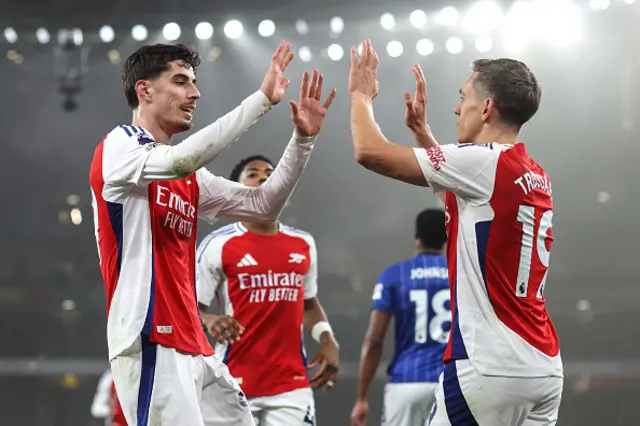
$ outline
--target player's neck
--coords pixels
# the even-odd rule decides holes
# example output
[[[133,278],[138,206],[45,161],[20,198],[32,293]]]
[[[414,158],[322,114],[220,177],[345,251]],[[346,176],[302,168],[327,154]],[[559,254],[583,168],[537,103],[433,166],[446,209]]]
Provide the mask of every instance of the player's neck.
[[[512,145],[518,142],[518,138],[519,136],[518,131],[510,127],[500,126],[496,126],[486,125],[475,139],[474,144],[486,144],[490,143],[507,144]]]
[[[277,221],[266,221],[262,222],[242,222],[242,224],[245,228],[251,232],[264,235],[276,235],[279,230],[279,225]]]
[[[426,249],[422,248],[418,250],[416,250],[416,255],[423,254],[441,254],[441,252],[440,250],[430,249]]]
[[[132,124],[134,126],[138,126],[143,127],[146,131],[150,133],[154,140],[156,142],[164,144],[171,144],[172,133],[169,132],[162,127],[161,123],[146,114],[139,108],[133,111]]]

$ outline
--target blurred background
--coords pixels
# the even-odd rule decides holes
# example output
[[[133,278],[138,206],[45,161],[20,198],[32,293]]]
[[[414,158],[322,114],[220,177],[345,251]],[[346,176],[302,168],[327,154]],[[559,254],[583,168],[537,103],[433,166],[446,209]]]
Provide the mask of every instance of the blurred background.
[[[341,380],[330,393],[317,395],[318,425],[347,425],[355,394],[360,345],[368,322],[371,291],[383,267],[412,255],[413,220],[420,209],[442,205],[428,190],[398,183],[366,171],[355,163],[350,138],[347,84],[349,47],[370,36],[380,56],[380,93],[375,102],[375,113],[384,132],[392,141],[411,145],[411,134],[404,127],[403,91],[414,89],[411,65],[419,60],[428,79],[429,123],[441,143],[455,142],[455,104],[473,58],[510,56],[527,62],[544,87],[541,109],[522,134],[530,153],[552,176],[554,193],[554,246],[545,297],[559,334],[567,374],[559,426],[640,425],[633,407],[640,396],[640,263],[638,255],[640,196],[637,167],[640,150],[640,0],[425,1],[341,0],[219,0],[215,1],[123,0],[84,3],[79,0],[0,1],[0,92],[3,98],[0,119],[1,172],[0,247],[0,424],[30,426],[98,426],[103,421],[91,417],[90,406],[100,375],[107,369],[105,297],[97,261],[87,174],[95,146],[113,127],[131,122],[118,75],[124,59],[141,45],[158,42],[192,43],[204,58],[197,79],[202,96],[196,115],[196,130],[228,112],[258,87],[279,39],[292,41],[297,56],[286,74],[293,80],[287,96],[296,98],[302,70],[319,68],[325,75],[325,87],[335,86],[339,91],[309,165],[282,219],[284,223],[310,231],[318,241],[321,297],[342,348]],[[259,153],[278,160],[292,132],[288,107],[284,102],[245,134],[208,168],[225,177],[240,158]],[[385,373],[382,365],[370,398],[371,424],[378,424]],[[200,239],[213,228],[201,222]],[[383,359],[390,360],[393,347],[387,345]]]

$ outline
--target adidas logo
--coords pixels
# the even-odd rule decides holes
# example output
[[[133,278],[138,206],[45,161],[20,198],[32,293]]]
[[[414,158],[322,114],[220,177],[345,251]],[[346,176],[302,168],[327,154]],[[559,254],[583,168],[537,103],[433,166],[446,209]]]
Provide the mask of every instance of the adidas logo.
[[[248,252],[240,261],[237,265],[238,267],[249,266],[254,266],[258,265],[258,263]]]

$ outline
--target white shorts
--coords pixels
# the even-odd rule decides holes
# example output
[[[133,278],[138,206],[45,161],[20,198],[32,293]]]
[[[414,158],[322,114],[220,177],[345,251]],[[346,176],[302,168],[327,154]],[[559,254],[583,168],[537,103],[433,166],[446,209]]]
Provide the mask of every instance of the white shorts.
[[[426,383],[390,383],[386,384],[384,394],[384,402],[382,420],[382,426],[425,426],[428,420],[431,409],[435,400],[435,390],[438,383]]]
[[[254,425],[247,401],[239,386],[224,364],[213,356],[193,355],[181,354],[174,349],[139,340],[133,347],[110,362],[117,394],[129,426],[204,426],[200,403],[203,389],[214,396],[212,410],[214,414],[208,424],[214,426],[230,424],[244,426]]]
[[[309,388],[303,388],[272,396],[256,397],[247,398],[256,426],[315,426],[315,407],[313,395],[313,391]],[[211,410],[210,405],[212,397],[206,389],[202,398],[204,422],[205,426],[212,426],[215,424],[208,421],[208,414]]]
[[[530,378],[521,378],[490,376],[483,376],[475,370],[468,359],[446,363],[436,391],[436,404],[431,414],[430,426],[556,426],[563,387],[563,379],[558,377]]]

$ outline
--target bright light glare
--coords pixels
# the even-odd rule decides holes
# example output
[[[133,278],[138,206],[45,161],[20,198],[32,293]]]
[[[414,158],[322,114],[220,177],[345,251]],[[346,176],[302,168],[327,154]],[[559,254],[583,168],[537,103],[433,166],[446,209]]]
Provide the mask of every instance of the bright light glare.
[[[636,0],[622,0],[627,4],[633,4],[635,1]]]
[[[457,24],[459,17],[459,13],[456,8],[450,6],[442,9],[438,16],[438,21],[443,25],[451,27]]]
[[[518,53],[534,36],[538,30],[538,23],[535,18],[535,9],[533,5],[530,1],[525,1],[521,0],[514,3],[506,19],[502,34],[502,40],[505,48],[511,53]]]
[[[338,44],[333,44],[328,47],[327,53],[330,59],[334,61],[339,61],[337,60],[343,59],[342,58],[344,54],[343,48]]]
[[[394,58],[401,56],[403,52],[403,45],[398,41],[391,41],[387,44],[386,48],[388,55]]]
[[[195,34],[198,39],[202,40],[206,40],[210,39],[213,35],[214,33],[214,29],[211,23],[207,22],[201,22],[196,25],[195,30]]]
[[[380,23],[383,29],[388,30],[392,30],[395,26],[395,19],[393,15],[389,13],[384,13],[380,18]]]
[[[304,62],[310,62],[312,59],[312,54],[310,50],[307,46],[301,46],[298,52],[298,55],[301,61]]]
[[[422,10],[414,10],[410,15],[409,19],[411,24],[412,25],[416,28],[422,28],[426,25],[427,21],[427,17],[426,13]]]
[[[488,34],[497,28],[503,20],[503,14],[500,5],[496,2],[492,0],[484,0],[474,4],[465,15],[463,22],[463,26],[470,31],[477,34]]]
[[[492,37],[488,36],[480,36],[475,39],[475,45],[476,49],[480,52],[487,52],[492,49],[493,45]]]
[[[578,6],[570,0],[539,0],[535,3],[536,9],[535,14],[539,35],[550,43],[559,46],[567,46],[572,44],[579,40],[582,30],[582,18],[580,10]],[[540,25],[543,21],[545,25]]]
[[[172,23],[167,23],[164,27],[162,31],[163,35],[166,40],[171,41],[177,40],[180,36],[181,32],[180,26],[176,23],[170,22]]]
[[[275,32],[276,27],[274,22],[273,21],[269,19],[265,19],[259,23],[258,30],[259,35],[263,37],[268,37],[272,36]]]
[[[596,10],[605,10],[609,8],[610,4],[610,0],[590,0],[589,3],[591,9]]]
[[[344,27],[344,22],[342,18],[337,16],[331,19],[330,24],[330,28],[331,32],[335,34],[339,34],[343,31]]]
[[[416,47],[417,53],[423,56],[425,56],[430,55],[434,50],[434,45],[432,41],[428,39],[422,39],[417,42]]]
[[[460,53],[463,49],[463,42],[460,38],[456,37],[450,37],[446,42],[446,48],[448,52],[452,54],[456,54]]]
[[[4,29],[4,36],[7,42],[9,43],[13,43],[17,42],[18,38],[18,35],[14,28],[10,27]]]
[[[138,24],[138,25],[133,26],[131,32],[132,38],[137,41],[145,41],[148,36],[148,31],[146,27]]]
[[[236,39],[242,36],[243,32],[243,27],[242,23],[237,20],[229,20],[224,26],[224,33],[228,38],[232,39]]]
[[[82,214],[80,210],[76,208],[75,208],[70,211],[70,216],[71,220],[74,225],[80,225],[82,222]]]
[[[105,43],[109,43],[113,41],[115,38],[115,34],[114,30],[111,26],[107,25],[100,27],[99,34],[99,36],[101,40]]]
[[[306,35],[309,31],[309,27],[306,21],[301,19],[300,19],[295,22],[295,27],[298,34],[302,35]]]
[[[36,32],[36,37],[39,43],[44,44],[48,43],[50,40],[50,35],[49,31],[45,28],[38,28]]]

